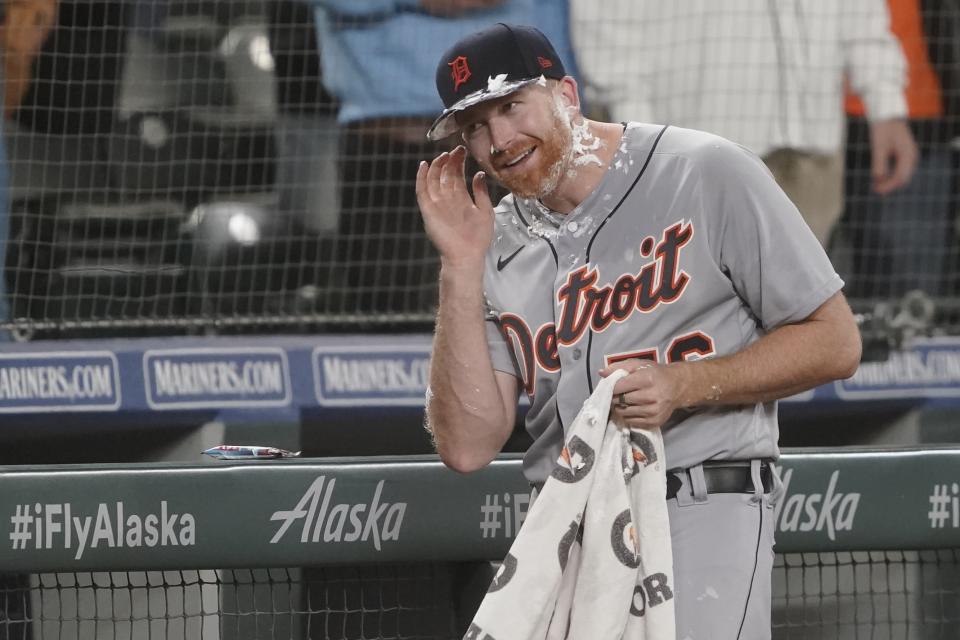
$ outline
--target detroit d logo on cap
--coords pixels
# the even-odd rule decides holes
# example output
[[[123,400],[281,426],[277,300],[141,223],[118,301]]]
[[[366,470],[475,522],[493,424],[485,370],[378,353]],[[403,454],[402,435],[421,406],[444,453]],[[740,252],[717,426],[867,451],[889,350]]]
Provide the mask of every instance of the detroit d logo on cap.
[[[468,62],[466,57],[461,55],[457,57],[447,64],[451,67],[451,73],[454,84],[454,91],[457,91],[462,84],[466,83],[472,75]]]

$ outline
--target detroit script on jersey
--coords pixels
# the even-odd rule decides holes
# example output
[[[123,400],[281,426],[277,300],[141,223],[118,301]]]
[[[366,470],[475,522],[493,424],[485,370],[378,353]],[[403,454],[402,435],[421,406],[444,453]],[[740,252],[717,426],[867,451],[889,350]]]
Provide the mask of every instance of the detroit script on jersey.
[[[536,368],[551,371],[559,370],[561,363],[557,348],[577,344],[587,331],[603,332],[614,323],[625,323],[633,313],[649,313],[662,304],[670,303],[682,296],[690,277],[678,268],[680,250],[693,236],[693,226],[689,223],[678,223],[665,230],[659,242],[649,235],[640,242],[639,255],[648,261],[635,273],[601,274],[601,266],[582,266],[568,273],[565,282],[557,293],[559,310],[557,322],[548,322],[537,328],[531,328],[522,316],[507,312],[499,316],[501,331],[510,339],[519,358],[525,390],[531,396],[536,395]],[[667,361],[678,361],[694,353],[705,356],[714,354],[710,335],[697,331],[692,334],[673,339],[666,353]],[[657,349],[644,349],[639,351],[606,356],[606,364],[630,358],[640,358],[659,361]]]
[[[496,234],[487,257],[485,288],[491,313],[487,336],[495,369],[515,373],[532,402],[525,421],[534,442],[525,459],[525,470],[531,482],[542,482],[560,451],[564,426],[570,424],[598,380],[598,371],[613,362],[637,357],[663,363],[728,354],[742,349],[774,326],[804,318],[843,286],[812,233],[759,159],[731,142],[699,131],[630,123],[602,182],[584,202],[565,217],[545,210],[534,200],[506,198],[497,206]],[[752,406],[681,412],[663,427],[669,466],[690,466],[706,459],[768,457],[778,454],[775,403]]]

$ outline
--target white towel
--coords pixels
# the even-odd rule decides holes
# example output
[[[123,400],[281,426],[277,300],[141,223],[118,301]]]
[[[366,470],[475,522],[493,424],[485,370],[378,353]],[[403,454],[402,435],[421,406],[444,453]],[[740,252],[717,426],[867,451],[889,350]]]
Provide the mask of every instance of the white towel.
[[[675,640],[672,553],[666,499],[666,469],[661,432],[623,429],[608,420],[614,385],[624,373],[619,371],[601,381],[572,424],[560,459],[536,500],[463,640]]]

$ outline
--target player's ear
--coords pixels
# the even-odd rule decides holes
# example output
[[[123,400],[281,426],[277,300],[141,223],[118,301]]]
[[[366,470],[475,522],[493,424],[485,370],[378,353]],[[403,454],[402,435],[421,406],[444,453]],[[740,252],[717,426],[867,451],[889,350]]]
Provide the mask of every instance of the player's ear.
[[[559,80],[556,89],[559,93],[565,105],[575,108],[578,114],[580,111],[580,103],[578,86],[576,80],[570,76],[566,76]]]

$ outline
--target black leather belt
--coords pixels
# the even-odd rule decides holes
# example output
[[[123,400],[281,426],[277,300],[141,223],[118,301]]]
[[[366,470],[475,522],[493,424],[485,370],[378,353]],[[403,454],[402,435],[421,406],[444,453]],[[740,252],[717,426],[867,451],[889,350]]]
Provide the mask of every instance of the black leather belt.
[[[752,494],[755,490],[752,482],[750,461],[719,461],[703,463],[703,470],[707,493],[739,493]],[[681,475],[688,473],[683,468],[667,471],[667,499],[671,499],[676,496],[682,485]],[[760,475],[764,493],[769,492],[773,486],[772,470],[768,462],[761,462]]]

